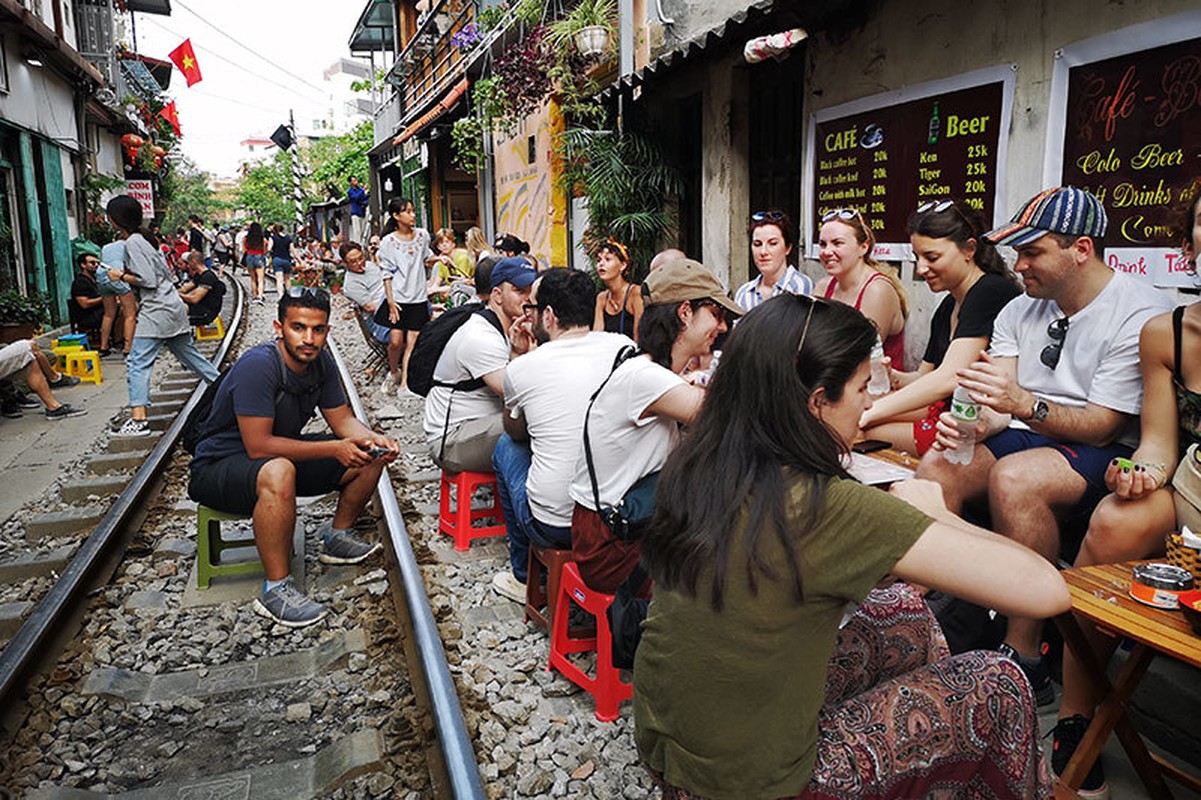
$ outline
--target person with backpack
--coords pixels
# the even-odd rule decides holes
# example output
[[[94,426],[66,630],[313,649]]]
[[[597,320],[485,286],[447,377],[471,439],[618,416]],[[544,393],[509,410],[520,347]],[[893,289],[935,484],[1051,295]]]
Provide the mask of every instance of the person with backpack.
[[[119,195],[109,200],[105,210],[111,222],[125,240],[124,263],[121,270],[109,269],[110,280],[127,283],[135,289],[139,307],[134,339],[126,362],[130,417],[113,435],[124,437],[149,436],[148,413],[151,371],[161,348],[165,345],[183,365],[210,383],[218,377],[218,371],[196,348],[186,306],[175,287],[171,270],[162,254],[152,242],[153,235],[142,227],[143,217],[140,202],[128,195]]]
[[[479,285],[483,277],[477,272],[477,287],[487,302],[481,305],[471,304],[450,309],[422,331],[409,362],[409,386],[416,394],[427,394],[424,411],[424,429],[434,463],[447,472],[491,472],[492,452],[503,431],[503,384],[505,369],[511,359],[527,352],[533,344],[533,334],[523,309],[537,274],[523,258],[507,258],[497,263],[490,275],[488,292]]]
[[[254,539],[265,570],[264,590],[254,603],[254,611],[286,627],[298,628],[316,623],[326,616],[327,608],[303,595],[290,576],[290,557],[298,496],[318,496],[335,490],[340,492],[334,516],[319,529],[324,548],[318,560],[328,564],[359,564],[382,547],[362,541],[350,532],[374,490],[385,465],[399,456],[398,442],[374,432],[352,415],[331,356],[325,349],[329,328],[329,295],[321,288],[290,287],[279,300],[276,339],[245,352],[200,401],[211,405],[196,429],[190,416],[184,434],[184,447],[193,446],[194,457],[190,467],[189,496],[197,502],[223,512],[253,516]],[[302,434],[302,429],[319,408],[332,433]]]

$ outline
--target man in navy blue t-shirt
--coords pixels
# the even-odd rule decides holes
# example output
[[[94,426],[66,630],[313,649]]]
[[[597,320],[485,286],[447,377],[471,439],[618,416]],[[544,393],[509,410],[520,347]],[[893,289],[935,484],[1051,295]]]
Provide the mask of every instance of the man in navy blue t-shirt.
[[[252,348],[233,365],[217,390],[192,460],[189,494],[193,500],[220,511],[252,515],[255,540],[266,574],[263,593],[255,602],[255,611],[287,627],[302,627],[323,619],[328,609],[300,593],[289,576],[291,542],[296,518],[296,497],[321,495],[336,490],[341,491],[333,519],[322,527],[322,563],[359,564],[381,547],[361,541],[349,532],[370,497],[386,464],[399,455],[397,441],[376,433],[355,418],[348,406],[332,358],[324,349],[329,327],[329,298],[324,290],[293,286],[280,300],[275,341]],[[319,408],[333,434],[302,434],[302,429]]]

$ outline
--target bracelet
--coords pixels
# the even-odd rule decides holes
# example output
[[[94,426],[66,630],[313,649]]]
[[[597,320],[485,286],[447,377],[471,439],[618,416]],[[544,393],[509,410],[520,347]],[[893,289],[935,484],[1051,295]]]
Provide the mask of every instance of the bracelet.
[[[1167,470],[1166,465],[1159,463],[1155,463],[1139,461],[1135,463],[1136,468],[1142,468],[1143,471],[1149,471],[1153,469],[1160,471],[1160,478],[1157,480],[1155,488],[1157,490],[1163,487],[1167,482]]]

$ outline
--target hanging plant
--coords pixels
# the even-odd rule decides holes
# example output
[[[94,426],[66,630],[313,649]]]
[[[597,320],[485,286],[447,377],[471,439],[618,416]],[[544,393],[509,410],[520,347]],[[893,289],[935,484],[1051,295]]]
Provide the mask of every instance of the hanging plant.
[[[455,164],[461,169],[470,173],[476,173],[483,168],[484,151],[483,138],[483,130],[477,117],[470,115],[456,121],[451,129],[451,140]]]
[[[468,23],[459,31],[451,36],[450,41],[451,46],[460,49],[469,49],[482,40],[483,36],[477,24],[473,23]]]
[[[601,57],[612,48],[614,41],[615,24],[617,13],[615,0],[580,0],[566,15],[550,24],[546,40],[564,58],[571,50],[589,59]]]
[[[544,44],[545,27],[540,25],[530,30],[524,40],[510,47],[496,60],[493,73],[511,104],[512,114],[518,117],[523,117],[536,110],[544,101],[551,88],[551,82],[548,74],[554,63],[553,57]]]

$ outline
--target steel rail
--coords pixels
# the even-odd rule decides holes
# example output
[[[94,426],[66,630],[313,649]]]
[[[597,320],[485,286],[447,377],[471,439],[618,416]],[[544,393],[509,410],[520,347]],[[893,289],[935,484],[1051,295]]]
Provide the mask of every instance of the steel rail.
[[[91,577],[119,540],[121,533],[151,490],[157,478],[167,466],[171,452],[191,411],[199,401],[206,385],[202,383],[197,388],[121,493],[74,556],[55,584],[34,609],[17,633],[0,654],[0,707],[10,706],[13,695],[68,613],[72,610]],[[244,315],[245,293],[240,283],[232,279],[237,295],[233,316],[225,337],[212,363],[218,367],[228,354]]]
[[[450,673],[444,649],[402,515],[389,475],[386,469],[380,477],[377,489],[380,503],[394,552],[410,617],[410,626],[431,705],[439,745],[447,772],[452,796],[458,800],[481,800],[485,797],[473,749],[466,728],[456,688]],[[364,422],[368,419],[343,359],[335,344],[330,339],[328,347],[341,375],[351,409],[357,418]]]

